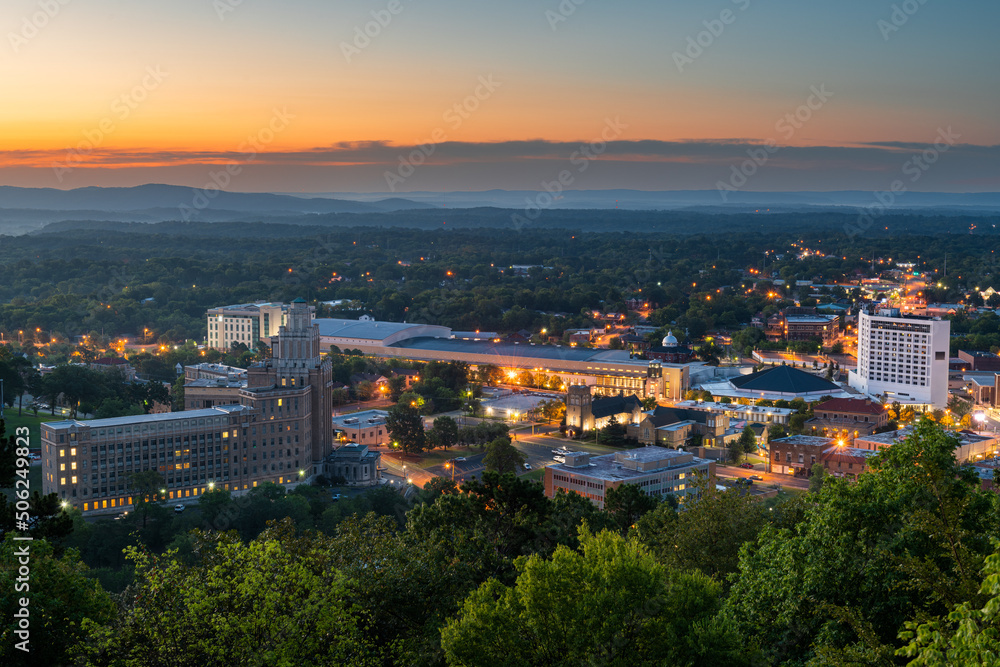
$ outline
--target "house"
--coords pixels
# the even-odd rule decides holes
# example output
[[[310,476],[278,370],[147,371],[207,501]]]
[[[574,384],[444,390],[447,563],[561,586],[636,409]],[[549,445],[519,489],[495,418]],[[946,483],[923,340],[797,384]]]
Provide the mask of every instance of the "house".
[[[403,377],[405,381],[404,384],[404,391],[409,389],[420,380],[419,371],[412,369],[398,369],[394,368],[391,371],[391,377]]]
[[[105,357],[96,359],[88,364],[89,369],[105,372],[109,372],[118,369],[123,375],[125,381],[131,381],[136,379],[136,369],[130,365],[127,360],[121,358]]]
[[[352,385],[357,385],[363,382],[368,382],[374,385],[377,390],[388,390],[388,379],[385,377],[380,375],[369,373],[356,373],[351,375],[350,379]]]

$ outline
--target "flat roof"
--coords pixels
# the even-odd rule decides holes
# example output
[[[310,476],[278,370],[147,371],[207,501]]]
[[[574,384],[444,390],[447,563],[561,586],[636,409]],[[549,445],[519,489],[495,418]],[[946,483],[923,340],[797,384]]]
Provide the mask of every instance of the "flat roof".
[[[240,405],[226,405],[203,409],[129,416],[81,421],[72,419],[54,422],[45,422],[41,424],[54,430],[84,426],[92,428],[101,428],[141,424],[147,424],[167,421],[225,416],[231,413],[250,409]]]
[[[346,424],[347,420],[351,420],[358,419],[358,426],[367,423],[369,419],[383,420],[387,417],[388,411],[372,409],[354,413],[339,415],[332,417],[332,423],[335,425],[349,425],[353,426],[356,424]]]
[[[646,477],[666,470],[696,467],[712,463],[709,459],[698,458],[687,452],[655,446],[649,446],[591,458],[588,466],[574,467],[559,463],[547,467],[555,471],[611,481],[627,480]],[[651,470],[633,470],[622,466],[616,459],[617,454],[627,454],[639,461],[669,461],[667,465]],[[680,458],[686,459],[682,462],[675,461]]]
[[[583,362],[624,364],[647,367],[650,361],[633,358],[627,350],[588,349],[569,346],[518,344],[504,342],[480,341],[419,337],[401,341],[390,346],[394,348],[479,354],[497,357],[499,364],[506,358],[531,358]],[[671,364],[661,364],[667,367]]]
[[[391,335],[411,329],[416,329],[421,327],[434,326],[417,323],[399,323],[393,322],[318,318],[313,320],[313,323],[319,325],[321,336],[326,337],[352,338],[357,339],[383,340]],[[450,335],[451,331],[445,327],[436,327]]]
[[[782,438],[771,440],[771,444],[778,443],[797,445],[820,446],[828,446],[836,441],[836,439],[822,436],[793,435]]]

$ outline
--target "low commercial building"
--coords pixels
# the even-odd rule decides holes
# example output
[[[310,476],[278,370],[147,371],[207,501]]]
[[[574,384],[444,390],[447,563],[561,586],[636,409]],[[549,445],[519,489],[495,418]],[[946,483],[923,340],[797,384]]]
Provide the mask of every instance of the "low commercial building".
[[[376,451],[372,451],[366,446],[356,443],[348,443],[332,451],[324,465],[324,474],[339,484],[345,484],[351,486],[372,486],[378,484],[381,478],[381,473],[379,466],[381,454]]]
[[[813,465],[821,461],[824,451],[836,445],[836,439],[817,436],[796,435],[772,440],[769,444],[770,454],[769,460],[771,473],[808,477]]]
[[[714,483],[716,462],[696,457],[691,453],[651,446],[594,457],[587,453],[577,452],[566,456],[566,462],[545,467],[544,486],[546,495],[551,499],[561,489],[567,492],[577,493],[591,500],[594,504],[603,509],[607,491],[625,484],[634,484],[644,493],[661,499],[671,493],[682,502],[692,490],[698,475],[706,476],[709,484]]]
[[[877,454],[877,452],[859,448],[835,445],[824,450],[821,462],[825,470],[834,477],[844,477],[856,480],[860,474],[867,470],[867,463],[869,459]]]
[[[991,433],[963,430],[949,433],[958,439],[958,444],[955,450],[956,459],[960,462],[971,462],[995,456],[1000,452],[1000,436]],[[865,436],[858,436],[852,445],[857,448],[877,451],[891,446],[910,436],[913,432],[913,427],[906,427],[895,431]]]
[[[970,351],[958,350],[958,358],[970,365],[968,370],[977,371],[993,371],[1000,372],[1000,356],[989,352],[981,351]]]
[[[383,410],[367,410],[360,412],[338,416],[332,418],[333,429],[337,433],[339,442],[351,442],[371,447],[388,446],[391,440],[386,425],[388,412]]]
[[[865,399],[854,399],[836,398],[816,405],[813,409],[814,417],[805,423],[806,427],[811,429],[813,434],[837,438],[849,443],[861,435],[870,435],[887,426],[889,420],[887,411],[881,404]]]

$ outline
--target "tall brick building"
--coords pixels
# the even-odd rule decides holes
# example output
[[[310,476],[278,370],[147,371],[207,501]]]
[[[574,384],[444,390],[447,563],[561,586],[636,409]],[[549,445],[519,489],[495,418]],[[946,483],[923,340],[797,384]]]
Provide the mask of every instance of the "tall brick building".
[[[323,465],[332,450],[332,371],[330,362],[320,356],[319,327],[312,323],[310,308],[300,298],[289,307],[287,324],[280,328],[273,358],[250,367],[246,389],[240,390],[237,404],[177,412],[85,421],[70,420],[41,424],[44,493],[57,493],[60,498],[88,513],[131,507],[128,479],[132,473],[154,470],[163,475],[168,500],[195,498],[214,486],[240,492],[268,481],[286,485],[324,472]]]

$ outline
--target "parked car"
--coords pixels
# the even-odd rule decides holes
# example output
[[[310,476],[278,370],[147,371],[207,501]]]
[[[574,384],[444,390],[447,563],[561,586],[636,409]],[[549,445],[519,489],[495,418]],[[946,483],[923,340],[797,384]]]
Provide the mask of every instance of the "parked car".
[[[557,455],[552,458],[557,462],[560,463],[565,463],[565,457],[560,455]]]
[[[763,481],[763,478],[759,475],[752,475],[748,478],[752,480]]]
[[[527,463],[524,463],[523,466],[525,470],[531,470],[532,468],[531,464]]]
[[[185,506],[182,504],[176,504],[174,508],[175,513],[181,513],[185,510]]]
[[[464,457],[458,457],[453,460],[456,462],[466,462],[468,458]]]
[[[740,467],[746,469],[753,469],[754,465],[748,462],[746,462],[741,464],[740,463]]]
[[[333,493],[331,497],[332,501],[338,501],[343,497],[342,494],[338,493]]]

